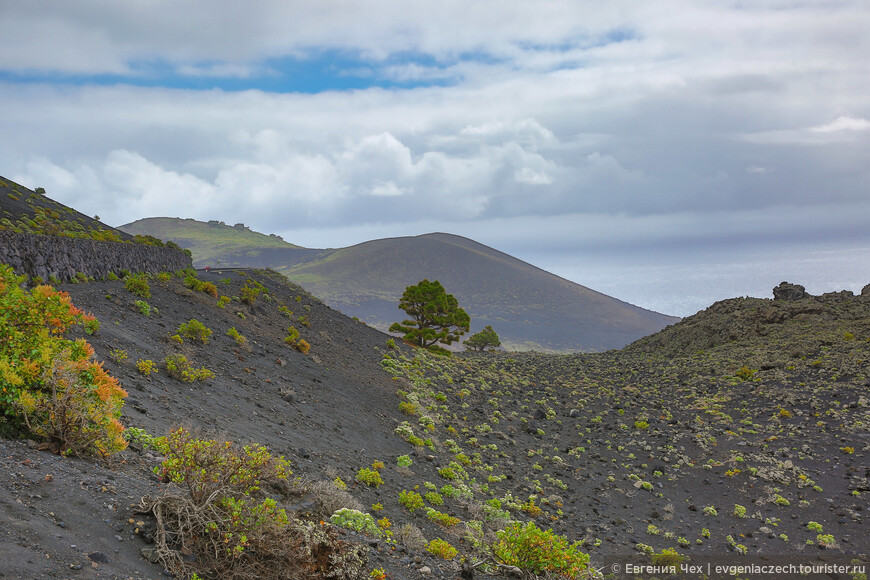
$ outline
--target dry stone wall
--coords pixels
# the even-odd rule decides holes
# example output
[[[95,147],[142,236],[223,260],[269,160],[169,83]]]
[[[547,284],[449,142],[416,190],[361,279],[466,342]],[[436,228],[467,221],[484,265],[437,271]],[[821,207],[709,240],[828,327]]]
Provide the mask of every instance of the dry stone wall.
[[[73,238],[0,231],[0,263],[11,265],[16,272],[47,281],[52,277],[62,282],[72,280],[78,272],[97,279],[106,278],[110,272],[118,275],[122,271],[155,273],[161,271],[173,271],[192,266],[191,258],[182,251],[139,244],[97,241],[88,239]]]

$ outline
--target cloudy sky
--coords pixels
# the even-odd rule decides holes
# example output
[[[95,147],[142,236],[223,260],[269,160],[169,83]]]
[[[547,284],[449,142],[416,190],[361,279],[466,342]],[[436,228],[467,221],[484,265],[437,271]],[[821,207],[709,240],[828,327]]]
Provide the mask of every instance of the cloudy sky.
[[[443,231],[464,235],[608,294],[669,314],[688,315],[718,299],[739,295],[770,296],[770,288],[785,279],[805,284],[812,293],[847,288],[858,292],[870,279],[870,5],[865,0],[639,1],[519,0],[225,1],[5,0],[0,4],[0,119],[0,173],[115,225],[154,215],[240,222],[307,247],[338,247],[380,237]]]

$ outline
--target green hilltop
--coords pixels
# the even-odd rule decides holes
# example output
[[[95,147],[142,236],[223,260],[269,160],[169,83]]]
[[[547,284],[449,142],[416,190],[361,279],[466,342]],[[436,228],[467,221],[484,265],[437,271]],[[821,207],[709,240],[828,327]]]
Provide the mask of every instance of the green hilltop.
[[[286,242],[280,237],[275,235],[268,235],[253,231],[241,223],[231,226],[216,220],[205,222],[189,219],[162,217],[141,219],[118,228],[132,235],[151,235],[164,240],[172,240],[193,253],[194,262],[197,267],[218,265],[231,266],[237,265],[238,258],[254,258],[264,250],[285,249],[300,249],[300,247]]]

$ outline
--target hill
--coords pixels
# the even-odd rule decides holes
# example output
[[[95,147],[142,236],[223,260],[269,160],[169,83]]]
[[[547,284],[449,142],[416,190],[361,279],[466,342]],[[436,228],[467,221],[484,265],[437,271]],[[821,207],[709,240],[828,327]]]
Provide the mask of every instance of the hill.
[[[387,336],[336,312],[272,272],[215,270],[197,274],[231,299],[224,304],[176,276],[152,277],[147,301],[129,291],[122,280],[65,285],[75,305],[95,315],[102,324],[94,335],[74,334],[88,340],[107,369],[128,391],[121,421],[157,437],[181,425],[205,437],[261,443],[292,460],[294,483],[262,491],[325,537],[362,547],[368,564],[357,578],[369,577],[370,568],[385,568],[390,578],[456,578],[462,570],[458,559],[442,559],[427,551],[424,540],[445,539],[476,563],[486,558],[473,547],[493,540],[492,530],[506,527],[510,520],[529,521],[576,541],[597,569],[628,560],[650,564],[649,554],[671,548],[696,563],[712,558],[780,555],[786,563],[848,562],[870,549],[864,530],[870,489],[866,360],[870,354],[870,310],[867,296],[812,297],[789,303],[733,301],[688,319],[624,350],[590,354],[470,353],[447,358],[388,344]],[[157,521],[135,510],[142,496],[156,497],[174,489],[151,473],[164,460],[138,438],[109,465],[36,451],[39,444],[0,439],[0,575],[11,577],[159,577],[163,568],[154,549]],[[398,543],[324,524],[338,507],[351,507],[385,519]],[[215,375],[201,382],[184,382],[170,375],[166,359],[179,353]],[[212,331],[207,344],[169,338],[193,318]],[[196,544],[180,548],[188,574],[205,560]],[[292,325],[312,347],[306,355],[284,342]],[[769,307],[796,315],[763,317],[767,322],[756,328],[753,313]],[[383,483],[369,486],[360,474],[377,462]],[[696,327],[713,329],[714,341],[687,339]],[[736,317],[747,332],[714,331]],[[138,361],[153,360],[158,371],[147,376],[138,370]],[[261,289],[252,304],[240,301],[244,287]],[[412,509],[411,492],[420,493],[419,506]],[[480,569],[462,576],[487,579]],[[246,340],[235,339],[228,329],[235,328]]]
[[[134,236],[102,223],[97,216],[91,217],[81,213],[48,197],[44,190],[33,191],[10,180],[0,177],[0,230],[9,230],[15,232],[88,238],[97,240],[132,241]]]
[[[192,252],[195,267],[269,267],[278,264],[294,264],[301,259],[315,259],[321,250],[308,250],[284,241],[280,236],[258,233],[240,223],[230,226],[216,220],[205,222],[189,219],[156,217],[142,219],[119,227],[119,229],[132,235],[151,235],[160,239],[173,241]]]
[[[216,264],[274,268],[333,307],[383,330],[404,317],[397,305],[404,288],[423,279],[438,280],[471,316],[473,333],[490,324],[497,331],[504,347],[512,350],[579,351],[598,351],[621,347],[641,337],[659,330],[679,319],[634,306],[559,277],[504,253],[463,237],[442,233],[374,240],[346,248],[315,250],[279,245],[274,238],[257,234],[257,240],[272,240],[272,247],[258,247],[251,242],[255,233],[243,231],[225,242],[219,236],[230,228],[209,226],[198,221],[153,218],[121,226],[125,232],[167,236],[193,252],[195,265]]]
[[[424,278],[440,281],[470,315],[474,332],[489,324],[496,329],[506,347],[513,349],[539,349],[561,351],[594,351],[620,347],[640,337],[659,330],[677,319],[639,308],[559,277],[506,254],[463,237],[440,233],[419,236],[376,240],[338,250],[320,260],[280,269],[290,278],[349,315],[356,316],[381,329],[405,315],[396,307],[404,288]]]

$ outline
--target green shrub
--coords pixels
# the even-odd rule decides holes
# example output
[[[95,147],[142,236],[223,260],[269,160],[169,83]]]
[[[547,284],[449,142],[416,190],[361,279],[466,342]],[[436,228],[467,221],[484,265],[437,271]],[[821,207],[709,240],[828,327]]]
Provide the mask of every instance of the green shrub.
[[[354,509],[342,508],[335,512],[330,518],[330,522],[341,527],[368,534],[375,537],[383,537],[384,533],[383,529],[379,527],[376,521],[372,515]]]
[[[134,304],[142,315],[146,316],[150,316],[151,312],[151,308],[149,304],[143,300],[137,300]]]
[[[188,274],[183,280],[183,284],[187,287],[195,291],[201,291],[204,283],[197,278],[195,274]]]
[[[125,277],[124,282],[125,289],[134,294],[143,298],[147,299],[151,297],[150,289],[147,278],[145,274],[130,274]]]
[[[433,539],[429,544],[426,549],[429,553],[446,560],[452,560],[457,554],[459,551],[446,541],[439,539]]]
[[[176,354],[167,356],[165,360],[165,364],[168,374],[177,380],[184,382],[204,381],[214,377],[214,372],[204,367],[198,369],[193,367],[184,355]]]
[[[97,333],[100,329],[100,325],[99,320],[92,316],[84,320],[82,324],[85,334],[89,335],[93,335]]]
[[[425,510],[426,515],[429,520],[437,523],[445,527],[450,527],[459,523],[461,519],[451,516],[450,516],[432,508],[426,507]]]
[[[121,349],[114,349],[109,353],[109,357],[115,362],[119,364],[126,360],[128,358],[128,354],[125,350]]]
[[[227,296],[220,296],[220,298],[218,299],[216,304],[218,308],[225,308],[226,304],[228,304],[231,300],[231,298]]]
[[[453,480],[458,479],[455,470],[451,467],[447,466],[449,467],[445,467],[438,469],[439,475],[444,478],[449,480]]]
[[[407,508],[410,512],[414,512],[417,509],[424,507],[424,503],[423,499],[419,493],[412,491],[402,490],[399,495],[399,503]]]
[[[356,480],[369,486],[377,488],[384,482],[379,472],[375,470],[366,468],[361,468],[356,475]]]
[[[231,337],[239,346],[244,347],[247,343],[247,339],[242,335],[232,326],[227,332],[227,336]]]
[[[570,544],[566,538],[555,534],[550,530],[541,530],[532,522],[523,523],[515,522],[502,531],[497,532],[498,539],[492,547],[492,554],[501,562],[518,568],[526,574],[534,574],[538,575],[551,574],[568,579],[574,579],[588,576],[587,564],[590,556],[579,551],[580,542]]]
[[[139,359],[136,365],[139,372],[144,375],[147,376],[158,371],[157,365],[153,361],[146,359]]]
[[[157,499],[143,498],[139,509],[155,516],[158,525],[153,535],[160,562],[177,577],[190,578],[195,574],[210,578],[268,578],[284,580],[301,577],[324,578],[340,568],[350,577],[358,577],[365,572],[362,550],[339,540],[336,533],[327,527],[316,528],[291,519],[271,498],[262,499],[255,496],[264,484],[286,480],[290,474],[289,465],[283,458],[272,456],[265,447],[254,445],[240,447],[228,442],[198,439],[182,428],[154,440],[154,446],[166,459],[154,472],[165,481],[173,482],[184,495],[172,490]]]
[[[665,548],[660,553],[652,555],[652,561],[654,565],[662,567],[679,567],[679,565],[684,559],[674,548]]]
[[[294,346],[299,352],[303,354],[307,354],[311,348],[309,343],[305,339],[300,339]]]
[[[409,455],[402,455],[397,458],[397,465],[401,467],[410,467],[413,462]]]
[[[253,306],[264,287],[263,286],[249,278],[246,282],[245,286],[243,286],[240,292],[240,301],[245,304]]]
[[[205,344],[213,332],[202,323],[195,319],[191,319],[189,322],[179,325],[178,330],[178,334],[185,338]]]

